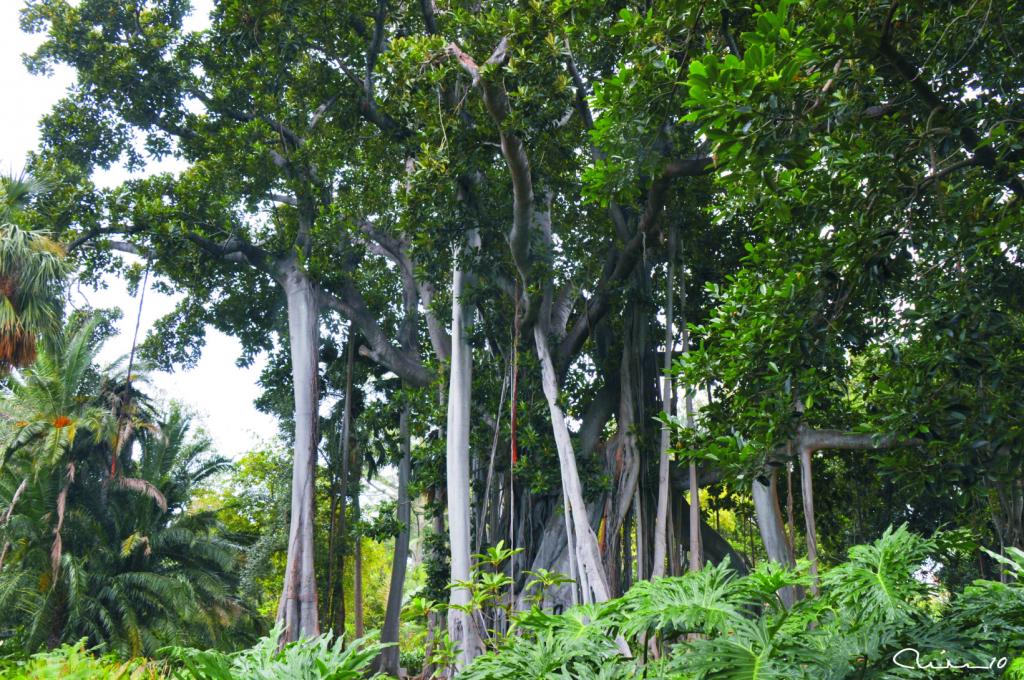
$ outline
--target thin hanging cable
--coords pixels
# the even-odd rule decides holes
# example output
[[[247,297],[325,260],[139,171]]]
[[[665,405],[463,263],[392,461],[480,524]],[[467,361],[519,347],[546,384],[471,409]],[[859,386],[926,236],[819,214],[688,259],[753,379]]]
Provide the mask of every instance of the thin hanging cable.
[[[132,376],[139,332],[141,324],[141,318],[151,265],[151,260],[147,262],[139,297],[137,316],[127,370],[124,394],[118,398],[117,407],[118,411],[117,418],[118,422],[116,443],[112,455],[110,474],[112,478],[116,474],[117,460],[123,446],[127,427],[123,423],[125,415],[125,400],[130,399]]]
[[[150,274],[151,262],[147,262],[147,266],[144,275],[140,296],[136,322],[128,365],[127,382],[130,386],[131,380],[131,373],[133,369],[138,337],[140,329],[144,300],[147,287],[149,274]]]

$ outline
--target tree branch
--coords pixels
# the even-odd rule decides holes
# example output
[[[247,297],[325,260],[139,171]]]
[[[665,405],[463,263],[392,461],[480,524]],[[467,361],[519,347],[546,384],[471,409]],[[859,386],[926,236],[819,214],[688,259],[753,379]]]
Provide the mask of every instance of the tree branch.
[[[449,43],[447,52],[455,57],[472,78],[474,86],[482,84],[482,91],[486,108],[499,130],[500,147],[510,173],[513,189],[513,219],[508,238],[512,256],[525,290],[528,277],[529,261],[529,237],[534,201],[534,194],[529,159],[522,141],[516,134],[504,128],[503,123],[510,113],[510,106],[504,85],[497,83],[482,82],[479,69],[474,60],[454,43]],[[506,35],[499,43],[486,63],[490,65],[503,63],[506,59],[509,39]]]
[[[393,372],[412,386],[423,387],[430,384],[432,376],[422,364],[415,353],[401,350],[394,346],[367,307],[362,295],[350,282],[346,281],[340,287],[336,295],[320,290],[319,295],[320,304],[324,307],[335,311],[350,320],[368,344],[360,352]]]
[[[428,34],[432,35],[436,35],[438,31],[434,7],[433,0],[420,0],[421,11],[423,15],[425,26]]]
[[[364,82],[364,87],[367,97],[373,98],[374,89],[373,82],[373,74],[377,60],[382,51],[384,45],[385,31],[385,24],[387,5],[387,0],[378,0],[377,5],[377,9],[374,16],[374,31],[369,50],[367,51],[366,70]]]
[[[871,450],[893,448],[899,446],[908,446],[919,445],[921,441],[915,438],[905,438],[889,435],[849,432],[837,430],[801,428],[797,437],[797,447],[802,450],[816,451],[825,449],[848,450]]]
[[[340,94],[335,94],[317,108],[311,118],[311,119],[307,129],[312,132],[330,109],[332,109],[340,99]]]
[[[214,241],[193,232],[184,232],[182,236],[196,245],[209,254],[226,262],[247,264],[276,278],[277,274],[276,270],[271,266],[269,253],[258,247],[248,243],[237,236],[232,236],[220,243]]]
[[[569,332],[557,348],[556,357],[558,364],[563,370],[580,349],[594,327],[608,310],[614,293],[619,290],[619,284],[633,271],[648,238],[652,238],[659,217],[663,210],[667,192],[673,180],[681,177],[702,175],[710,172],[711,158],[702,154],[667,163],[660,177],[653,182],[649,191],[645,209],[641,216],[635,233],[620,252],[613,267],[607,270],[587,304],[584,311],[577,319]]]
[[[271,192],[268,197],[273,201],[294,207],[298,207],[298,200],[294,196],[273,192]]]
[[[577,67],[567,39],[566,44],[566,50],[567,54],[566,65],[572,79],[576,92],[574,103],[576,109],[584,123],[585,130],[592,130],[594,126],[594,118],[586,98],[588,89]],[[619,204],[612,199],[608,205],[609,214],[620,238],[624,240],[630,236],[627,222],[624,212]],[[603,160],[606,154],[594,144],[588,143],[593,160]]]
[[[305,142],[304,138],[276,119],[267,116],[252,114],[217,104],[210,97],[198,90],[194,90],[190,93],[201,101],[209,110],[226,116],[240,122],[263,121],[294,147],[301,147]]]
[[[923,189],[932,183],[938,181],[955,172],[967,167],[974,167],[980,165],[980,160],[976,157],[971,157],[959,161],[925,176],[918,184],[918,190]]]
[[[150,249],[131,243],[118,241],[110,241],[108,247],[112,250],[122,252],[150,259],[154,257],[154,252]]]
[[[930,87],[924,71],[898,50],[892,42],[892,20],[898,3],[894,1],[891,6],[884,25],[878,50],[888,61],[921,101],[930,109],[951,114],[956,118],[961,144],[977,165],[996,171],[998,180],[1020,198],[1024,200],[1024,184],[1018,176],[1011,172],[999,172],[997,155],[994,148],[988,144],[983,144],[981,136],[960,114],[956,107],[946,101]]]
[[[130,236],[144,231],[145,227],[132,226],[134,227],[107,227],[103,228],[99,227],[92,228],[70,242],[66,247],[66,252],[71,253],[95,238],[102,236],[113,235]]]

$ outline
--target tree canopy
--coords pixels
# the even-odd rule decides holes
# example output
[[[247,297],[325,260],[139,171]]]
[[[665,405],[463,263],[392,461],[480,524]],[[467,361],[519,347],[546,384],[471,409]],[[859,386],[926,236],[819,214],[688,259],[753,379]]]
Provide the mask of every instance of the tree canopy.
[[[243,584],[264,614],[275,608],[285,641],[350,628],[360,638],[379,619],[383,643],[398,642],[403,601],[424,624],[424,672],[486,672],[504,653],[541,654],[578,615],[604,622],[592,653],[621,657],[645,635],[707,634],[675,672],[709,678],[719,669],[704,656],[737,651],[715,633],[733,625],[764,651],[783,628],[795,636],[776,669],[810,667],[804,651],[865,632],[843,618],[856,617],[865,574],[891,558],[901,578],[929,557],[950,589],[977,579],[1011,579],[1002,568],[1024,545],[1024,484],[1022,480],[1024,157],[1020,4],[781,1],[770,5],[674,1],[416,2],[216,1],[207,24],[193,29],[186,0],[27,0],[21,21],[43,41],[26,63],[40,74],[60,63],[75,68],[76,84],[41,123],[42,143],[29,168],[51,188],[1,234],[0,266],[0,341],[23,327],[41,335],[65,265],[87,283],[118,275],[137,287],[144,272],[179,302],[141,344],[141,356],[165,371],[194,366],[210,326],[241,340],[240,365],[266,355],[259,407],[279,417],[290,457],[254,453],[236,467],[232,485],[253,485],[253,496],[225,491],[220,515],[247,537]],[[89,364],[60,360],[57,346],[22,377],[11,377],[11,399],[29,414],[11,450],[34,442],[60,496],[75,488],[77,428],[112,441],[109,478],[136,474],[125,441],[144,435],[146,413],[127,379],[117,390],[114,422],[87,399],[30,408],[33,375],[78,384]],[[619,620],[664,575],[685,592],[743,592],[742,605],[782,607],[763,616],[701,614],[699,625]],[[99,189],[90,178],[115,163],[138,169],[167,156],[182,167]],[[392,548],[389,587],[365,603],[368,567],[382,544]],[[940,596],[905,579],[907,590],[871,613],[902,623],[909,603]],[[395,501],[369,520],[364,484],[393,474]],[[0,345],[0,368],[28,364],[32,354]],[[534,605],[558,612],[579,605],[567,618],[519,618]],[[397,648],[385,648],[376,666],[394,675],[401,660]],[[162,487],[142,476],[124,484],[154,499]],[[910,627],[859,653],[873,661]],[[532,631],[529,643],[511,640],[523,620]]]

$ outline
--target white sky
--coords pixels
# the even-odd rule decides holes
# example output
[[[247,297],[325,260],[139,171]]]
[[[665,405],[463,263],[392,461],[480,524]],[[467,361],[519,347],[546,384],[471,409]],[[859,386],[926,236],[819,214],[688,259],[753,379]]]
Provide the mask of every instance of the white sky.
[[[272,438],[277,431],[277,421],[253,408],[253,400],[261,393],[256,383],[264,362],[261,357],[250,369],[240,369],[234,364],[240,353],[240,343],[209,327],[201,361],[194,370],[171,374],[159,373],[153,376],[153,386],[167,398],[181,401],[191,406],[201,418],[202,424],[213,438],[219,453],[234,457]],[[30,76],[21,62],[21,55],[34,50],[41,37],[21,33],[19,26],[20,0],[0,0],[0,92],[5,94],[0,114],[0,172],[21,170],[26,154],[38,144],[37,122],[61,97],[73,80],[73,72],[68,69],[59,70],[50,78]],[[96,292],[84,287],[73,292],[73,304],[83,305],[83,295],[93,307],[119,307],[125,312],[120,325],[121,335],[109,342],[100,359],[106,362],[129,352],[138,310],[138,299],[130,297],[121,281],[110,278],[108,289]],[[156,319],[173,309],[175,299],[149,290],[146,294],[140,329],[140,341]],[[201,26],[213,0],[192,0],[197,15],[189,21],[192,26]],[[129,176],[123,169],[115,168],[96,179],[102,185],[115,185]],[[172,164],[162,164],[162,169],[174,169]]]

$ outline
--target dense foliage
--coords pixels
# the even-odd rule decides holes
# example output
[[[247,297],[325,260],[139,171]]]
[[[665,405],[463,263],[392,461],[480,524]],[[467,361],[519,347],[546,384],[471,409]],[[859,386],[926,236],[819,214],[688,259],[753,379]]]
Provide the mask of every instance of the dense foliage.
[[[40,124],[41,144],[27,168],[44,183],[5,179],[0,226],[0,539],[0,621],[25,652],[78,641],[127,655],[208,639],[225,653],[180,652],[179,658],[230,674],[343,658],[396,675],[401,661],[424,675],[529,676],[842,677],[900,675],[891,662],[900,645],[918,644],[924,663],[1020,654],[1020,555],[1024,542],[1024,58],[1024,5],[1017,1],[780,0],[766,4],[671,0],[214,1],[209,16],[194,16],[188,0],[25,0],[21,25],[41,40],[25,64],[36,73],[71,66],[76,83]],[[279,418],[282,440],[227,463],[210,456],[180,410],[151,407],[133,374],[137,357],[164,371],[195,366],[211,326],[241,341],[240,365],[263,359],[259,408]],[[61,287],[69,275],[94,286],[122,279],[133,293],[152,285],[177,301],[133,351],[126,368],[102,373],[91,365],[102,324],[73,319],[60,335]],[[97,172],[120,165],[138,173],[110,187],[95,184]],[[273,637],[232,656],[277,619],[284,647]],[[380,648],[341,649],[379,627]],[[174,159],[169,171],[147,172],[148,160]]]
[[[369,665],[380,650],[380,645],[357,640],[344,647],[342,638],[335,640],[329,635],[282,646],[280,642],[280,629],[276,628],[271,634],[260,639],[253,647],[234,653],[178,647],[162,649],[163,660],[157,661],[135,660],[125,663],[111,656],[97,657],[85,648],[84,641],[35,655],[27,662],[6,665],[0,660],[0,678],[7,680],[159,680],[286,680],[298,678],[309,680],[357,680],[368,676]]]
[[[28,366],[36,357],[36,342],[40,335],[57,330],[63,304],[60,298],[60,283],[67,271],[67,266],[62,257],[64,249],[44,232],[20,223],[20,218],[35,194],[41,189],[38,182],[29,177],[2,176],[0,180],[0,376],[12,369]]]
[[[459,676],[476,680],[572,678],[587,680],[646,677],[686,680],[712,679],[761,680],[768,678],[924,678],[937,671],[1005,671],[1005,678],[1024,678],[1024,552],[1014,550],[1001,561],[1011,577],[1007,583],[979,580],[954,593],[920,570],[923,563],[939,557],[951,547],[948,535],[925,539],[901,528],[887,530],[876,543],[852,547],[846,560],[824,573],[822,594],[787,609],[776,593],[781,587],[806,587],[810,582],[805,566],[789,571],[767,562],[743,577],[724,564],[707,566],[699,572],[639,584],[620,598],[554,615],[535,607],[516,615],[517,634],[476,660]],[[324,680],[364,678],[379,646],[355,640],[347,649],[329,635],[280,648],[278,628],[250,649],[234,654],[177,647],[161,650],[162,661],[124,665],[85,654],[81,644],[36,656],[28,666],[0,672],[2,678],[176,678],[180,680],[220,680],[313,678]]]
[[[1005,672],[1008,678],[1024,677],[1024,553],[1016,551],[1002,561],[1013,577],[1009,583],[979,580],[959,592],[949,592],[918,570],[926,559],[939,557],[939,542],[917,536],[902,528],[888,530],[875,543],[851,547],[847,559],[824,572],[822,594],[787,609],[777,594],[779,588],[810,585],[806,570],[787,571],[767,561],[742,578],[726,565],[709,565],[701,571],[637,585],[619,599],[554,616],[537,609],[519,616],[520,634],[499,651],[479,657],[460,677],[478,680],[572,678],[600,679],[651,677],[682,680],[716,678],[724,680],[862,678],[921,678],[950,668]],[[617,639],[629,644],[629,655],[616,643]]]
[[[209,441],[193,434],[189,417],[176,405],[159,415],[136,390],[138,379],[128,381],[118,370],[100,371],[92,362],[99,347],[97,322],[91,321],[71,328],[27,370],[14,378],[9,391],[0,394],[4,417],[0,425],[3,466],[0,488],[2,503],[0,597],[5,631],[25,652],[86,638],[91,645],[128,656],[150,654],[170,643],[218,641],[232,628],[244,635],[249,608],[237,596],[237,548],[220,529],[216,513],[190,508],[194,492],[227,465],[225,460],[209,453]]]

